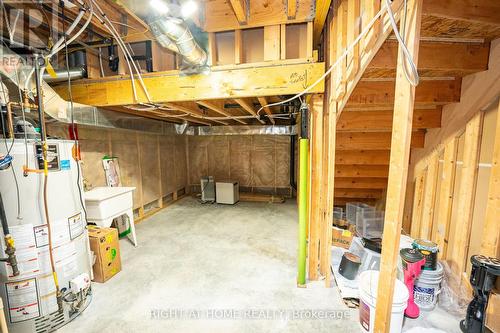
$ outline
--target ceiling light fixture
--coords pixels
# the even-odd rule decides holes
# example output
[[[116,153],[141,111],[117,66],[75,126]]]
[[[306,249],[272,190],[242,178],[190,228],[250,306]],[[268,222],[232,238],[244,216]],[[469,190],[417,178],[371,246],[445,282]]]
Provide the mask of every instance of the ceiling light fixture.
[[[181,7],[181,14],[183,18],[187,18],[193,15],[197,10],[198,6],[196,2],[192,0],[188,0],[183,3]]]
[[[150,6],[160,14],[162,14],[160,15],[166,14],[169,12],[169,8],[165,2],[161,0],[150,0]]]

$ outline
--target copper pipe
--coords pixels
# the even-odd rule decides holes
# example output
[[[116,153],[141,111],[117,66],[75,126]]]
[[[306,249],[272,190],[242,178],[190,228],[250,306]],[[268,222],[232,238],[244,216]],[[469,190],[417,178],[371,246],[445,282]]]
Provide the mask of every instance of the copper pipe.
[[[13,102],[8,102],[7,105],[7,123],[8,137],[9,139],[14,137],[14,129],[12,113],[12,106],[19,103]]]
[[[24,100],[22,104],[18,102],[8,102],[7,105],[7,118],[8,138],[13,138],[14,136],[13,112],[13,107],[24,108],[35,108],[38,106],[29,102],[29,100]]]

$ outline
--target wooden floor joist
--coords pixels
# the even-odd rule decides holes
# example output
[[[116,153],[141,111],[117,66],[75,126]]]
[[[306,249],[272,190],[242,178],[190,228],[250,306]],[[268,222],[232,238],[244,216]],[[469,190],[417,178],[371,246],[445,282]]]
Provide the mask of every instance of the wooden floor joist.
[[[380,276],[378,285],[374,332],[381,333],[388,333],[390,329],[393,303],[393,293],[396,280],[401,232],[403,216],[411,140],[412,123],[415,95],[415,89],[406,78],[404,72],[404,57],[400,46],[398,57],[394,109],[394,121],[391,145],[391,153],[384,226],[382,241],[382,250],[380,266]],[[422,0],[410,0],[407,5],[406,24],[401,30],[406,32],[404,37],[408,47],[409,53],[415,63],[418,64],[418,56],[421,20]]]

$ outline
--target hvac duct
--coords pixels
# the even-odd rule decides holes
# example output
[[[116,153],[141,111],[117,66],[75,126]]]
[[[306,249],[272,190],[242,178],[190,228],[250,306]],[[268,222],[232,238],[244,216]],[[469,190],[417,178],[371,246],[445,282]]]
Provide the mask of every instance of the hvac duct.
[[[134,0],[124,0],[120,3],[136,15],[146,21],[159,44],[168,49],[181,55],[187,63],[193,66],[201,67],[206,65],[208,58],[205,51],[195,40],[192,33],[184,20],[180,17],[181,9],[178,3],[172,2],[165,2],[164,4],[168,9],[168,14],[156,15],[152,7],[146,5],[144,1]]]
[[[180,54],[184,57],[185,61],[192,65],[203,66],[207,63],[207,54],[195,41],[191,32],[182,19],[164,16],[160,16],[148,22],[151,29],[157,40],[162,46]]]
[[[81,67],[79,68],[70,68],[69,73],[68,73],[67,69],[61,69],[55,70],[56,75],[57,76],[53,77],[48,73],[46,71],[43,75],[43,80],[48,83],[55,83],[59,82],[68,81],[68,78],[71,78],[71,80],[75,80],[84,78],[86,74],[86,72],[85,68]]]

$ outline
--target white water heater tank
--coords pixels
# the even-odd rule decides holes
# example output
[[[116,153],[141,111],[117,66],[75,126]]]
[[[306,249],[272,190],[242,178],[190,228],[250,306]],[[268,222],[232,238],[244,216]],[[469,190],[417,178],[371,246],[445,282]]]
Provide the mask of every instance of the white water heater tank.
[[[0,262],[0,295],[3,299],[5,316],[11,333],[26,332],[40,333],[53,331],[68,322],[82,311],[90,301],[90,285],[76,293],[71,291],[71,281],[77,281],[79,286],[85,286],[80,280],[92,275],[89,241],[78,186],[83,190],[79,165],[72,157],[73,141],[48,140],[49,160],[48,187],[48,205],[54,262],[61,291],[65,295],[61,310],[57,304],[56,290],[49,257],[48,228],[44,210],[43,191],[44,177],[43,173],[30,172],[27,177],[23,177],[23,166],[27,161],[29,169],[40,169],[40,144],[29,139],[26,146],[23,139],[7,140],[0,138],[0,155],[6,156],[8,148],[13,159],[10,167],[0,169],[0,189],[10,233],[14,239],[19,271],[19,276],[13,276],[11,267],[5,262]],[[5,257],[4,235],[0,228],[1,238],[0,257]],[[74,301],[80,297],[80,301]]]

